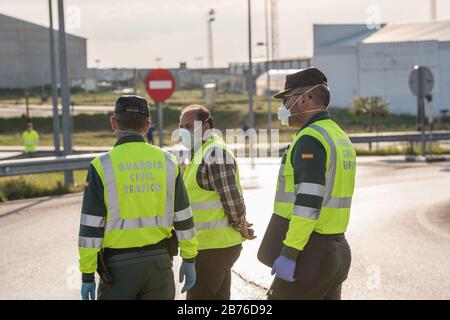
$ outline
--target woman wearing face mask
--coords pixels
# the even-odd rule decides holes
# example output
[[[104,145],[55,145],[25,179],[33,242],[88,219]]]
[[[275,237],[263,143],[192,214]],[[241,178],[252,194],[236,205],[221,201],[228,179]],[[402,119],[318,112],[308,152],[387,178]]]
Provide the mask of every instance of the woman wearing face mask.
[[[351,200],[354,188],[356,155],[354,147],[347,136],[331,118],[327,110],[330,99],[330,93],[325,75],[316,68],[308,68],[287,76],[284,90],[273,96],[284,100],[278,112],[280,123],[299,129],[288,149],[283,156],[276,191],[273,214],[258,253],[259,260],[272,268],[272,274],[276,275],[268,294],[269,299],[340,299],[342,282],[347,278],[351,261],[350,249],[344,235],[349,221]]]

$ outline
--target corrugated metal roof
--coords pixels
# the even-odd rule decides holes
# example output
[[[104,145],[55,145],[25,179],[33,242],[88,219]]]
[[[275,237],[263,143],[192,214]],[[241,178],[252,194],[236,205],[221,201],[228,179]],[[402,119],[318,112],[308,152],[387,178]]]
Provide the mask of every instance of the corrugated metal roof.
[[[389,24],[377,32],[368,37],[361,42],[365,43],[399,42],[412,41],[420,41],[435,40],[443,42],[450,41],[450,21],[441,21],[439,22],[411,23],[407,24]]]
[[[357,44],[378,30],[372,30],[368,28],[366,24],[313,24],[314,42],[314,48],[316,49],[326,47],[356,47]]]

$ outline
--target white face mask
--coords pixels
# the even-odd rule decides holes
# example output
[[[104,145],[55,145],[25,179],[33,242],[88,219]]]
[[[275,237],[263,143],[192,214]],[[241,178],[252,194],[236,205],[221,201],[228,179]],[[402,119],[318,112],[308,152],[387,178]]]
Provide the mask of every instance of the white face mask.
[[[299,99],[305,94],[311,91],[321,85],[316,85],[310,89],[300,95],[299,96],[292,105],[288,108],[286,106],[283,102],[278,110],[278,118],[281,122],[282,125],[289,126],[289,118],[293,115],[298,115],[323,110],[321,109],[314,109],[302,112],[300,112],[292,114],[290,110],[293,106],[295,106]]]
[[[180,128],[179,131],[179,135],[181,142],[181,144],[190,150],[192,148],[194,141],[194,133],[184,128]]]
[[[196,121],[197,123],[201,123],[202,125],[197,127],[198,126],[195,127],[194,132],[184,128],[180,128],[179,131],[179,137],[181,141],[181,144],[190,150],[194,149],[195,144],[195,138],[197,138],[197,140],[201,140],[202,136],[202,126],[205,123],[209,120],[209,116],[205,121],[201,122],[200,121]],[[200,133],[197,133],[197,130],[200,130]]]
[[[288,126],[289,124],[289,118],[293,115],[290,110],[298,101],[302,95],[301,94],[289,108],[288,109],[284,103],[283,102],[278,110],[278,118],[281,122],[282,125]]]

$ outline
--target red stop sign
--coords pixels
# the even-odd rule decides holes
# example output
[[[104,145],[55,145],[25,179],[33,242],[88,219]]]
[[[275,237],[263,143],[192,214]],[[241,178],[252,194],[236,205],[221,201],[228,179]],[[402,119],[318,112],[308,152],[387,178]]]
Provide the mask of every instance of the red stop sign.
[[[154,69],[148,73],[145,83],[146,89],[148,94],[156,104],[158,102],[163,102],[172,96],[175,88],[175,81],[170,71],[166,69]]]

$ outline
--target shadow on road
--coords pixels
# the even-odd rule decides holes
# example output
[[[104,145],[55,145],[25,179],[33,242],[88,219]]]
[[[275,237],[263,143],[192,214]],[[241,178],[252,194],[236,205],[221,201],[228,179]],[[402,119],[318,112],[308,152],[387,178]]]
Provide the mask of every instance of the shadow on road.
[[[37,199],[30,204],[25,205],[18,208],[2,214],[1,212],[0,214],[0,219],[13,214],[17,213],[21,211],[35,206],[48,201],[52,199],[52,197],[48,197],[46,198],[41,198]]]

